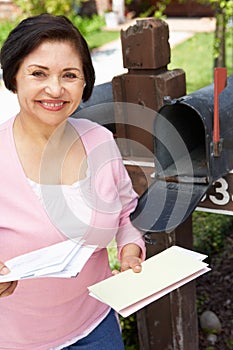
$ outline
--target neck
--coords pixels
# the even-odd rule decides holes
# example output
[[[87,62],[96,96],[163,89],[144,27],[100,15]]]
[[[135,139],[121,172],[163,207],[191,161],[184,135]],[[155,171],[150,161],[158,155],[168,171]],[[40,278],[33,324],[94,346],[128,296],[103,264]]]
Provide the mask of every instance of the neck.
[[[58,125],[49,125],[41,123],[38,121],[34,122],[30,120],[30,122],[20,114],[18,114],[15,120],[14,127],[14,132],[29,140],[34,144],[45,146],[51,138],[53,143],[59,144],[61,141],[65,132],[66,126],[66,121]]]

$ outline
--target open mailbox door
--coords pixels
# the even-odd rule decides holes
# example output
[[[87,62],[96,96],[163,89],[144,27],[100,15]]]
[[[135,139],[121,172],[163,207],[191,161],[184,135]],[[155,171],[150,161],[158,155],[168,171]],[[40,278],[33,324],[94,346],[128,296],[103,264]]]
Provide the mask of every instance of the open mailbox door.
[[[214,181],[227,174],[233,167],[233,75],[227,78],[225,68],[220,68],[215,70],[215,83],[191,94],[175,100],[170,100],[161,108],[156,116],[154,125],[155,177],[154,181],[139,199],[137,208],[131,215],[131,221],[137,228],[145,232],[171,232],[189,217]]]

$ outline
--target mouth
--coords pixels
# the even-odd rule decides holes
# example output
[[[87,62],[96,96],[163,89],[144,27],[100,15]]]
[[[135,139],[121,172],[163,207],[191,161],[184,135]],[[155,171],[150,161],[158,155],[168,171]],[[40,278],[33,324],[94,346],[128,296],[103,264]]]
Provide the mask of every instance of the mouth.
[[[63,109],[63,108],[68,102],[62,100],[56,101],[47,101],[41,100],[37,102],[44,108],[44,109],[52,111],[58,111],[62,109]]]

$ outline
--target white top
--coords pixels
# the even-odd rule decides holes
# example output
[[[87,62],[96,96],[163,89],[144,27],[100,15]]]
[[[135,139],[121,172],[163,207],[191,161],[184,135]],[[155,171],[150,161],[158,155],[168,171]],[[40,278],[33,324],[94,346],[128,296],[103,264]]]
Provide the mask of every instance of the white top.
[[[88,201],[90,194],[90,178],[88,175],[87,177],[70,185],[42,185],[29,179],[28,180],[31,187],[52,219],[54,224],[59,227],[66,236],[68,235],[72,237],[78,233],[78,237],[84,235],[91,220],[92,210],[88,203]],[[87,335],[96,328],[97,325],[108,315],[109,308],[101,320],[99,319],[91,328],[86,330],[86,332],[55,348],[49,350],[60,350],[68,346],[73,344]],[[61,211],[62,208],[63,214]]]
[[[90,187],[90,178],[88,175],[87,177],[70,185],[48,185],[40,184],[28,179],[32,189],[40,200],[53,224],[66,236],[73,239],[76,238],[81,239],[86,232],[89,226],[91,221],[92,209],[90,203],[90,198],[91,194]]]

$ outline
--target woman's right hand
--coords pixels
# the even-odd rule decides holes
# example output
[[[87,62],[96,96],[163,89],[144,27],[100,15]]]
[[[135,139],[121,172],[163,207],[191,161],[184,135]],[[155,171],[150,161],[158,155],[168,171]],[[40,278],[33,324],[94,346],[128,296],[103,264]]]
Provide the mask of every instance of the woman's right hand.
[[[10,296],[14,291],[16,287],[18,282],[16,281],[12,281],[14,282],[4,282],[0,283],[0,298]],[[3,264],[5,263],[0,262],[0,275],[5,275],[9,273],[11,271]]]

